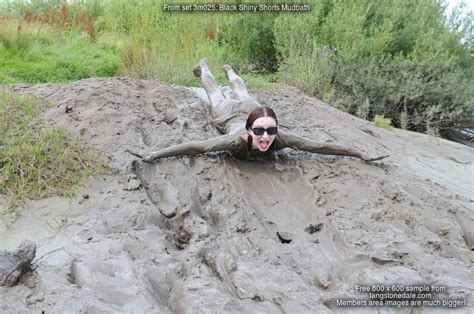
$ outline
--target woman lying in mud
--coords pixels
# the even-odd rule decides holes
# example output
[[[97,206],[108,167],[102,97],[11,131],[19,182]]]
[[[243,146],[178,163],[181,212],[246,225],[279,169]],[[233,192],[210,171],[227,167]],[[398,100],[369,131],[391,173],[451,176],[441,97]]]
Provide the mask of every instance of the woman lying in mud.
[[[227,97],[219,87],[208,67],[207,61],[205,57],[193,71],[194,75],[200,78],[210,101],[210,110],[213,125],[224,135],[206,140],[180,144],[142,155],[128,151],[146,162],[153,162],[160,158],[175,156],[190,155],[215,151],[228,151],[238,158],[246,159],[273,158],[275,151],[288,147],[320,154],[348,156],[359,158],[367,162],[382,159],[388,156],[371,157],[355,149],[344,147],[339,144],[319,142],[284,131],[278,129],[278,121],[276,115],[272,109],[261,105],[250,96],[243,81],[228,64],[223,66],[224,70],[229,81],[232,93]]]

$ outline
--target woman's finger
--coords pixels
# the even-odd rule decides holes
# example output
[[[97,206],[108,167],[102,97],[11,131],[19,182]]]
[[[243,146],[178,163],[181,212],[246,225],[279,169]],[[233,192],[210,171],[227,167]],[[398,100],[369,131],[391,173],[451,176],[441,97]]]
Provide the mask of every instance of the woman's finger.
[[[380,160],[388,157],[391,155],[382,155],[384,156],[380,156],[378,157],[365,159],[366,162],[370,162]]]
[[[130,154],[139,158],[143,158],[143,155],[142,154],[131,151],[128,149],[126,149],[126,153],[127,152]]]

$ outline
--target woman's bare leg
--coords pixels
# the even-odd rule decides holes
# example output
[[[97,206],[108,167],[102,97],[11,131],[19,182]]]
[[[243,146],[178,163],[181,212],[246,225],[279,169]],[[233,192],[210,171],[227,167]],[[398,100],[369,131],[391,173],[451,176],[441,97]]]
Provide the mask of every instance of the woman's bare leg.
[[[223,65],[223,69],[229,81],[230,86],[233,92],[239,99],[239,100],[243,100],[250,97],[244,82],[229,65]]]
[[[214,107],[219,107],[226,99],[224,95],[218,85],[214,77],[210,71],[208,67],[208,62],[207,58],[203,58],[199,63],[197,67],[193,70],[193,74],[197,77],[200,77],[203,85],[206,91],[211,104]]]

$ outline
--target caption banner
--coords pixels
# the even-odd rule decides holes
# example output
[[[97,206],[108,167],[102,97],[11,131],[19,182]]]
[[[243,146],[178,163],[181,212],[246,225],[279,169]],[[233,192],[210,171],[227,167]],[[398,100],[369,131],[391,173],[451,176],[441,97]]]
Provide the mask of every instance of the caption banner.
[[[307,4],[293,4],[289,3],[271,4],[223,4],[213,3],[191,4],[176,4],[168,3],[162,5],[163,11],[168,12],[243,12],[247,13],[268,12],[308,12],[311,10],[311,6]]]
[[[342,298],[336,299],[336,305],[342,307],[437,307],[456,308],[465,306],[467,302],[463,299],[448,299],[439,298],[438,294],[447,294],[447,286],[431,285],[394,285],[356,285],[354,289],[356,293],[364,295],[367,298],[359,299],[346,299]]]

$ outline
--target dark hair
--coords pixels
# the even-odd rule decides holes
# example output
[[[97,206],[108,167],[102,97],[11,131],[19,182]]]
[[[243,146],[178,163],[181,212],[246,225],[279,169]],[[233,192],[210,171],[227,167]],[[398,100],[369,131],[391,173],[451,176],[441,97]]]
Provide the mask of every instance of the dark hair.
[[[256,107],[256,108],[252,110],[247,119],[246,124],[246,130],[248,131],[252,126],[255,120],[262,117],[270,117],[274,119],[278,127],[278,121],[275,113],[270,107],[264,106],[260,106],[262,107]],[[247,143],[248,151],[250,151],[252,146],[252,138],[250,135]],[[268,150],[272,150],[274,146],[275,142],[274,141]]]
[[[247,119],[246,126],[246,130],[249,130],[252,126],[255,120],[262,117],[270,117],[274,119],[277,125],[278,125],[278,121],[275,112],[269,107],[264,106],[262,107],[256,107],[256,108],[252,110]]]

